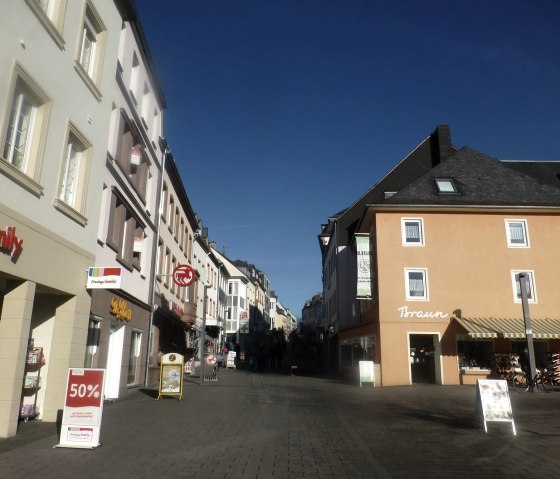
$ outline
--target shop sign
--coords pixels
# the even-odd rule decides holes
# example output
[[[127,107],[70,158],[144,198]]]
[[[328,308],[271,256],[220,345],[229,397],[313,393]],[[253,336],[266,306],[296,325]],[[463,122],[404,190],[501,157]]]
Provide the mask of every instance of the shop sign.
[[[10,255],[13,258],[17,258],[21,251],[23,243],[23,239],[19,239],[16,235],[16,228],[13,226],[8,226],[5,231],[0,229],[0,250],[2,253]]]
[[[441,311],[425,311],[413,310],[409,311],[407,306],[403,306],[398,308],[399,313],[401,318],[417,318],[440,319],[448,318],[448,314]]]
[[[184,308],[181,307],[176,303],[172,301],[170,301],[171,309],[172,312],[180,317],[182,317],[184,314]]]
[[[86,287],[88,289],[102,288],[103,289],[117,289],[121,287],[122,267],[88,267],[88,275]]]
[[[127,308],[128,304],[126,300],[113,297],[111,300],[111,308],[110,313],[115,316],[117,320],[125,320],[130,322],[132,318],[132,312],[131,308]]]
[[[100,445],[99,440],[103,406],[103,395],[105,375],[105,369],[100,369],[69,368],[68,374],[65,403],[63,412],[60,442],[57,447],[88,448],[94,448]]]
[[[185,287],[190,285],[194,282],[196,274],[194,269],[190,266],[185,264],[186,265],[178,265],[174,270],[172,275],[174,283],[181,287]]]

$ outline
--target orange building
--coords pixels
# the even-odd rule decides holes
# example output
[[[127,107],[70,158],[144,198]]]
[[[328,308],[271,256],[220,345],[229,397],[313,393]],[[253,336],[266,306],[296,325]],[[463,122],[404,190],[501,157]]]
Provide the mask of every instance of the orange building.
[[[560,162],[511,162],[499,161],[469,148],[449,150],[431,169],[422,172],[404,186],[387,191],[366,204],[349,243],[355,265],[353,271],[358,280],[353,286],[355,318],[349,327],[337,330],[342,369],[345,345],[354,338],[369,338],[374,359],[377,385],[403,385],[421,382],[444,384],[471,384],[484,377],[506,377],[511,374],[516,356],[526,347],[526,337],[520,291],[519,273],[526,273],[528,298],[537,367],[546,365],[548,353],[560,351],[560,279],[556,269],[560,263]],[[347,275],[352,276],[352,268],[347,264]],[[344,270],[339,263],[339,275]]]

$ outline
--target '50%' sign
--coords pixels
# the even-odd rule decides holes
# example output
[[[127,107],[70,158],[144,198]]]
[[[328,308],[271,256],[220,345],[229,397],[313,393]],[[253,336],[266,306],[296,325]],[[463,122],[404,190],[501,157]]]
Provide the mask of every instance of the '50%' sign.
[[[102,390],[103,384],[103,375],[104,371],[100,370],[74,369],[70,371],[66,396],[66,407],[98,407],[102,404],[103,394]]]

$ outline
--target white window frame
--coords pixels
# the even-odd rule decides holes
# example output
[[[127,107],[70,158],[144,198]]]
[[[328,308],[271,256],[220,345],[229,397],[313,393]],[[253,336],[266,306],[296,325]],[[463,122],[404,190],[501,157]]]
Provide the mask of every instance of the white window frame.
[[[405,280],[405,296],[407,301],[429,301],[428,276],[428,270],[425,268],[405,268],[404,272]],[[423,281],[424,289],[424,295],[420,297],[421,296],[410,296],[410,273],[421,273]]]
[[[513,295],[514,303],[521,303],[522,301],[520,294],[520,292],[518,296],[518,285],[517,276],[520,273],[525,273],[528,275],[529,281],[528,303],[534,304],[538,302],[537,299],[537,290],[536,286],[534,270],[520,270],[511,270],[512,289]]]
[[[505,223],[507,242],[509,248],[529,248],[530,245],[527,220],[523,219],[505,219]],[[512,241],[510,225],[514,223],[521,223],[523,226],[524,243],[513,243]]]
[[[408,247],[421,247],[425,246],[424,228],[423,223],[423,218],[401,218],[401,227],[402,241],[402,245]],[[418,223],[420,238],[420,242],[415,242],[407,241],[406,223],[414,222]]]
[[[102,95],[99,89],[107,31],[106,27],[94,7],[91,1],[88,0],[85,5],[76,54],[76,58],[74,62],[74,68],[98,101],[101,101]],[[85,62],[85,48],[89,33],[92,37],[91,50],[87,56],[89,60]]]
[[[43,195],[43,187],[37,183],[42,164],[46,139],[46,133],[50,110],[50,99],[20,66],[16,64],[12,80],[11,93],[4,112],[2,127],[0,171],[37,196]],[[23,98],[32,106],[25,140],[21,144],[24,150],[21,164],[17,167],[14,163],[15,141],[17,137],[17,132],[14,128],[14,112],[19,116],[23,102]]]
[[[65,41],[62,35],[67,2],[67,0],[25,0],[29,7],[60,49],[63,50],[65,46]]]

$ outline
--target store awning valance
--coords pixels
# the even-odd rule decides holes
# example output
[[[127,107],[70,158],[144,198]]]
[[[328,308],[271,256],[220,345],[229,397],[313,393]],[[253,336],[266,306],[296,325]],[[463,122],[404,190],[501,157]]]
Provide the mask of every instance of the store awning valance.
[[[526,337],[524,321],[522,318],[496,318],[492,317],[466,318],[453,317],[466,330],[469,337],[476,338],[496,338],[500,337],[512,339],[522,339]],[[531,319],[531,325],[534,339],[543,339],[560,338],[560,319]]]

